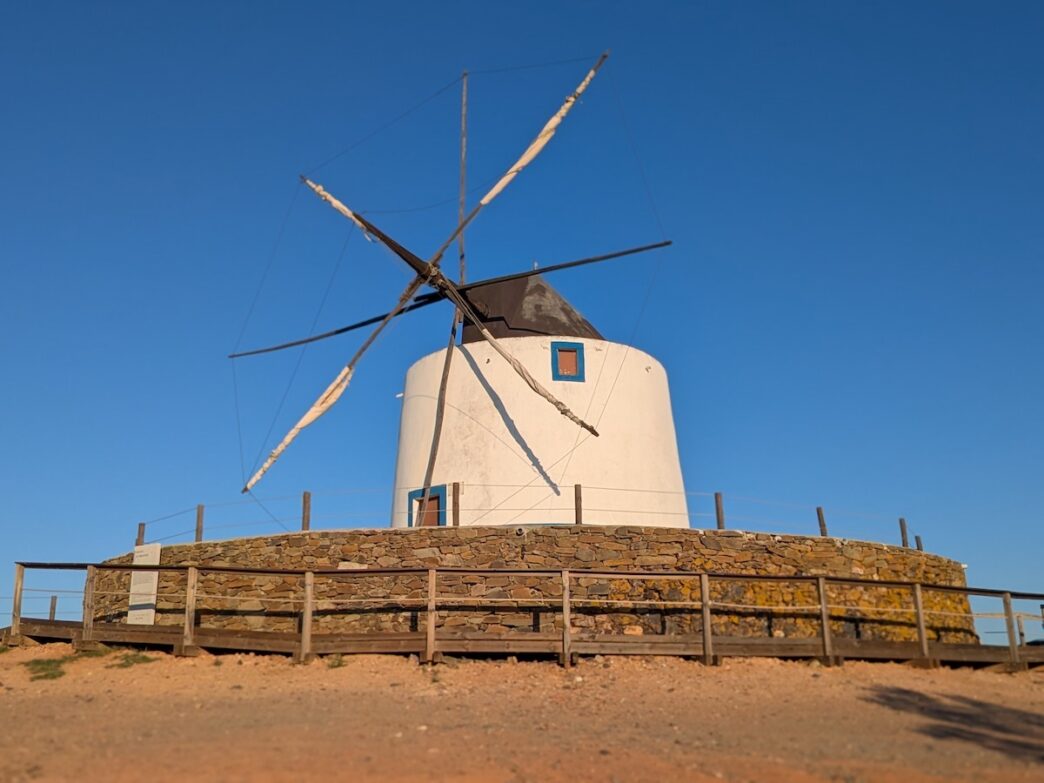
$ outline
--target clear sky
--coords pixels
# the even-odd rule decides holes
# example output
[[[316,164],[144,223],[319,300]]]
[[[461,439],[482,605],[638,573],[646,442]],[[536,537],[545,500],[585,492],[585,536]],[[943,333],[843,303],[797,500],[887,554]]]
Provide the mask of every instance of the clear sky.
[[[244,457],[241,463],[229,352],[234,347],[266,268],[272,262],[241,342],[245,348],[296,337],[386,310],[410,277],[404,266],[350,233],[346,222],[297,186],[305,171],[424,256],[449,234],[456,218],[458,90],[454,85],[389,127],[389,122],[471,69],[471,184],[478,192],[517,155],[602,49],[612,48],[610,61],[549,148],[467,232],[471,275],[489,276],[671,237],[672,250],[556,277],[553,282],[609,339],[630,342],[660,358],[668,370],[687,486],[693,492],[723,491],[736,527],[812,533],[819,504],[838,535],[895,542],[901,514],[931,549],[966,563],[973,583],[1040,590],[1044,552],[1044,306],[1044,7],[1037,3],[488,3],[9,3],[0,30],[0,340],[2,413],[0,595],[9,595],[13,559],[86,560],[126,551],[137,523],[206,502],[209,526],[244,524],[222,535],[277,530],[257,505],[235,505],[243,474],[326,385],[361,339],[345,336],[300,353],[243,361],[238,376]],[[302,489],[315,491],[315,527],[388,524],[402,378],[411,362],[444,344],[449,308],[442,305],[400,320],[361,364],[356,380],[337,408],[302,436],[257,491],[276,516],[292,516]],[[150,539],[193,527],[187,514],[150,526]],[[708,498],[697,496],[692,511],[709,513]],[[318,165],[382,127],[345,155]]]

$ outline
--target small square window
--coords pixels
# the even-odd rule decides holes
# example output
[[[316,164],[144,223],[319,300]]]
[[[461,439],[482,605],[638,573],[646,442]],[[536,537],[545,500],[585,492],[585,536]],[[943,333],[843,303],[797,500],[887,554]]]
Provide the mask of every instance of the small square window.
[[[552,342],[551,346],[552,354],[552,379],[558,381],[564,381],[583,382],[585,378],[584,359],[584,347],[582,343],[562,342]]]

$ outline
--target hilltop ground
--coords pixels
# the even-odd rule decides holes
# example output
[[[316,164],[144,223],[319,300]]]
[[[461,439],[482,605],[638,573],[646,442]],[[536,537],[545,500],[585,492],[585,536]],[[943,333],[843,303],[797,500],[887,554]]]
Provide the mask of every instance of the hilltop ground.
[[[231,655],[185,659],[123,651],[53,663],[73,654],[69,645],[55,644],[0,653],[0,780],[257,781],[340,780],[579,783],[583,781],[767,781],[780,782],[1044,781],[1044,671],[1012,675],[966,670],[921,671],[894,664],[850,663],[839,669],[766,660],[732,661],[714,669],[679,659],[594,659],[567,671],[550,662],[454,661],[429,669],[402,657],[360,656],[296,666],[281,656]]]

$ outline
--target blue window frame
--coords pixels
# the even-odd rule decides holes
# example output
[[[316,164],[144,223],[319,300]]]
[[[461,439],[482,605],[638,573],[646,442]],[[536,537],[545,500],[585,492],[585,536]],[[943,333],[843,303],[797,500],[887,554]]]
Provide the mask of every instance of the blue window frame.
[[[438,520],[438,526],[446,526],[446,512],[447,508],[446,499],[446,485],[439,485],[430,487],[429,498],[438,498],[439,511]],[[414,513],[423,497],[424,489],[422,488],[408,492],[408,527],[414,527]]]
[[[551,345],[552,379],[558,381],[585,382],[584,344],[576,342],[552,341]]]

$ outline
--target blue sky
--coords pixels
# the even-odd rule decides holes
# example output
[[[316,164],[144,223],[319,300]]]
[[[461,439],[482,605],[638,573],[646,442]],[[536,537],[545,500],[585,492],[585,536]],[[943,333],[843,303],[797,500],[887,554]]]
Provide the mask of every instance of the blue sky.
[[[8,595],[13,559],[93,560],[127,549],[137,523],[207,502],[208,526],[243,524],[224,535],[276,530],[261,508],[237,502],[242,473],[229,353],[271,260],[242,344],[254,347],[386,310],[408,279],[407,269],[349,232],[346,223],[297,186],[305,171],[424,256],[452,230],[456,211],[458,93],[455,86],[331,163],[314,168],[449,83],[461,73],[586,58],[548,67],[475,74],[471,79],[470,182],[477,190],[511,162],[603,48],[613,49],[608,64],[544,155],[467,232],[471,274],[488,276],[658,240],[662,231],[677,244],[667,252],[554,278],[557,286],[611,339],[632,342],[663,360],[669,374],[688,490],[724,492],[737,527],[814,533],[816,504],[825,506],[833,533],[896,542],[900,514],[933,550],[966,562],[971,582],[1039,590],[1044,534],[1043,308],[1044,186],[1044,9],[1034,3],[646,3],[524,4],[40,3],[8,7],[0,34],[0,225],[2,408],[0,595]],[[409,363],[444,344],[448,310],[438,306],[399,321],[366,359],[342,404],[300,439],[258,490],[275,516],[292,516],[302,489],[315,491],[316,526],[384,525],[389,514],[401,384]],[[359,343],[350,336],[308,350],[238,365],[245,466],[291,424]],[[149,538],[176,534],[193,525],[190,513],[151,526]],[[297,359],[301,368],[275,417]],[[694,497],[693,511],[710,512],[706,497]]]

